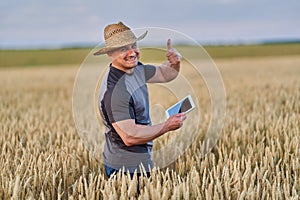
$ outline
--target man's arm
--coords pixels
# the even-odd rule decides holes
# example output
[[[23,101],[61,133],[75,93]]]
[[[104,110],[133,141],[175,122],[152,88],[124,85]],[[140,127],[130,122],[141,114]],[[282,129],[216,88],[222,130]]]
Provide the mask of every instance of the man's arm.
[[[134,119],[130,119],[112,123],[113,126],[116,131],[122,139],[126,146],[138,145],[139,144],[144,144],[160,136],[169,131],[175,130],[181,127],[183,122],[186,118],[186,115],[183,113],[179,113],[181,114],[174,115],[169,118],[163,123],[151,126],[134,124],[135,123]]]
[[[166,56],[168,61],[159,66],[156,67],[156,71],[153,77],[152,77],[146,82],[153,83],[161,83],[168,82],[176,78],[180,70],[180,66],[181,56],[176,50],[177,49],[172,48],[171,41],[172,40],[168,39],[167,46],[167,51]]]

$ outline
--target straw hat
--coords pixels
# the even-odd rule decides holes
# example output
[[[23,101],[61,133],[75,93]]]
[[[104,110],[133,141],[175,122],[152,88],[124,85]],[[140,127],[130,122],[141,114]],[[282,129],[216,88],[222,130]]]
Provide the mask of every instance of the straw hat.
[[[104,36],[106,47],[102,48],[93,54],[95,55],[99,55],[104,54],[117,48],[131,44],[142,39],[146,36],[147,32],[147,30],[145,33],[138,37],[136,37],[129,27],[128,27],[121,22],[117,23],[119,24],[111,24],[106,26],[104,30]]]

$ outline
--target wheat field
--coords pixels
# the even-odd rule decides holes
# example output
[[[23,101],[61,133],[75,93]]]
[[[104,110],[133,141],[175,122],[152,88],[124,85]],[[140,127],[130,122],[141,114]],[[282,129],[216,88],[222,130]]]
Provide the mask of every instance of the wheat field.
[[[227,103],[225,123],[217,143],[209,154],[204,157],[200,156],[200,138],[174,163],[166,168],[153,170],[151,180],[146,178],[140,178],[140,195],[137,195],[137,180],[118,174],[108,179],[105,176],[103,164],[90,155],[77,133],[72,114],[72,92],[74,81],[78,66],[60,66],[50,67],[46,66],[27,68],[0,68],[1,97],[0,106],[0,146],[1,150],[0,169],[0,199],[187,199],[300,199],[300,193],[300,56],[293,56],[275,56],[248,58],[235,58],[219,59],[215,61],[222,75],[225,86]],[[203,98],[202,106],[209,104],[209,100]],[[204,116],[203,124],[208,123]],[[203,113],[208,112],[204,108]]]

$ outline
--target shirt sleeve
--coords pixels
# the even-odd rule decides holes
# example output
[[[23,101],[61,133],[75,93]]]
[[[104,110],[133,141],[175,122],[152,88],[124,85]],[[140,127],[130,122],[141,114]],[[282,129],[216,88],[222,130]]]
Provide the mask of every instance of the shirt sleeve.
[[[122,90],[118,88],[115,88],[114,92],[112,92],[109,96],[109,97],[105,103],[108,118],[110,122],[111,123],[112,123],[128,119],[134,119],[134,115],[131,108],[132,108],[132,100],[130,95],[127,90]]]
[[[147,81],[154,76],[154,75],[156,71],[156,67],[153,65],[144,65],[144,69],[145,77],[146,81]]]

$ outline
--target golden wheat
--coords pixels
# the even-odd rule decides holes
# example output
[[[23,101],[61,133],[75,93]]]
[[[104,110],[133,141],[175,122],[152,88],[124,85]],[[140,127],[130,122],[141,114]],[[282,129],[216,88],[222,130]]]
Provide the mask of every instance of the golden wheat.
[[[216,61],[224,80],[227,96],[226,120],[220,137],[217,143],[210,153],[203,158],[201,152],[201,137],[199,137],[177,161],[164,169],[157,169],[151,172],[151,180],[140,176],[140,195],[137,195],[137,180],[118,174],[109,179],[106,178],[102,164],[91,156],[77,134],[72,116],[71,98],[73,84],[77,68],[68,66],[32,68],[25,69],[19,68],[1,69],[0,78],[1,87],[0,124],[1,135],[0,140],[1,156],[0,163],[1,172],[0,181],[0,199],[300,199],[300,193],[300,67],[300,56],[283,56],[277,57],[226,59],[220,59]],[[205,133],[206,128],[209,121],[209,112],[210,108],[208,95],[204,95],[201,100],[202,114],[201,132]],[[158,148],[166,142],[162,137],[154,143]],[[204,85],[198,85],[204,90],[199,93],[206,94]]]

